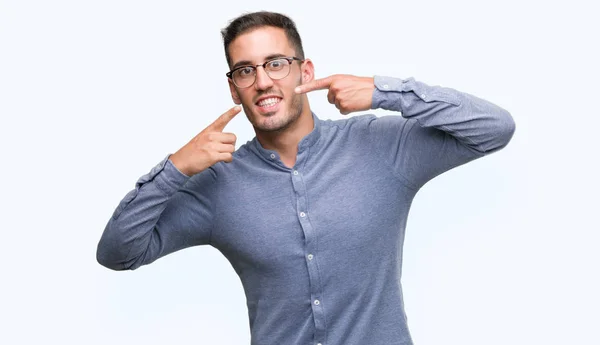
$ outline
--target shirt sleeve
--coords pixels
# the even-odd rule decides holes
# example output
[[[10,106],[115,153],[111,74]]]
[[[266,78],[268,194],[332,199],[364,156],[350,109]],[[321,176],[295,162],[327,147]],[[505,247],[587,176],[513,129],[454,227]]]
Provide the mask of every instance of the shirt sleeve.
[[[101,265],[114,270],[136,269],[152,262],[161,257],[187,247],[210,243],[213,214],[213,198],[216,182],[216,175],[211,168],[190,177],[179,171],[171,162],[168,155],[148,173],[138,179],[133,190],[129,191],[120,202],[114,211],[103,232],[97,247],[97,260]]]
[[[515,122],[508,111],[490,102],[472,95],[448,87],[430,86],[413,78],[403,79],[379,76],[374,76],[375,88],[372,101],[372,109],[381,109],[400,112],[402,116],[389,115],[371,118],[369,125],[369,133],[378,150],[397,176],[413,189],[417,189],[436,176],[453,168],[502,149],[510,142],[515,130]]]

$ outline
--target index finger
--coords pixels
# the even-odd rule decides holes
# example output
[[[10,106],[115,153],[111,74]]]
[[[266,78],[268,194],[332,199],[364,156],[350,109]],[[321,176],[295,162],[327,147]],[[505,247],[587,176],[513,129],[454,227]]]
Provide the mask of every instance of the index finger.
[[[207,127],[207,129],[209,129],[213,131],[223,131],[226,125],[241,111],[241,107],[239,106],[234,106],[234,107],[230,109],[217,118],[214,122]]]
[[[305,84],[299,86],[295,88],[295,92],[298,93],[304,93],[316,90],[325,89],[329,88],[332,82],[332,78],[333,77],[329,76],[328,77],[320,79],[315,79]]]

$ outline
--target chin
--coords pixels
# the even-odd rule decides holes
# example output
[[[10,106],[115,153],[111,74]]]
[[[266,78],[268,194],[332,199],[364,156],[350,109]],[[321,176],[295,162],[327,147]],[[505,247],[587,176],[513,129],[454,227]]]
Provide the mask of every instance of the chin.
[[[284,99],[274,111],[260,111],[254,104],[250,106],[250,110],[248,107],[244,107],[248,119],[257,131],[266,132],[275,132],[282,131],[286,129],[295,122],[297,121],[301,114],[303,109],[302,105],[299,101],[299,99],[293,99],[290,106]]]
[[[255,128],[263,132],[275,132],[283,130],[289,126],[291,122],[287,121],[282,121],[281,119],[277,119],[275,115],[274,115],[264,119],[260,120],[254,124]]]
[[[295,116],[288,111],[286,112],[281,110],[275,113],[265,115],[259,114],[255,114],[252,123],[255,128],[260,131],[265,132],[275,132],[284,130],[289,127],[292,123],[296,121],[299,116],[299,113]]]

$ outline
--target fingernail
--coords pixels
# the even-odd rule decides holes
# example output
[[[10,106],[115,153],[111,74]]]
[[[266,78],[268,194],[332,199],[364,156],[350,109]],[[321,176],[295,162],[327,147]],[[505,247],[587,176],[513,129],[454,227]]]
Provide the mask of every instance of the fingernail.
[[[301,92],[301,88],[300,87],[296,87],[295,90],[296,93],[300,93]]]

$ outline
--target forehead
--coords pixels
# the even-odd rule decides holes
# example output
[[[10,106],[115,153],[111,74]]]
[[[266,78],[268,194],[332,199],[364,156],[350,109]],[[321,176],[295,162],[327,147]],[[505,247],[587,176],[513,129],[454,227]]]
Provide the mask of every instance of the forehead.
[[[254,63],[262,63],[266,57],[275,54],[294,55],[294,50],[287,38],[283,29],[272,27],[262,27],[240,35],[232,41],[229,47],[229,54],[233,65],[241,61],[248,61]]]

